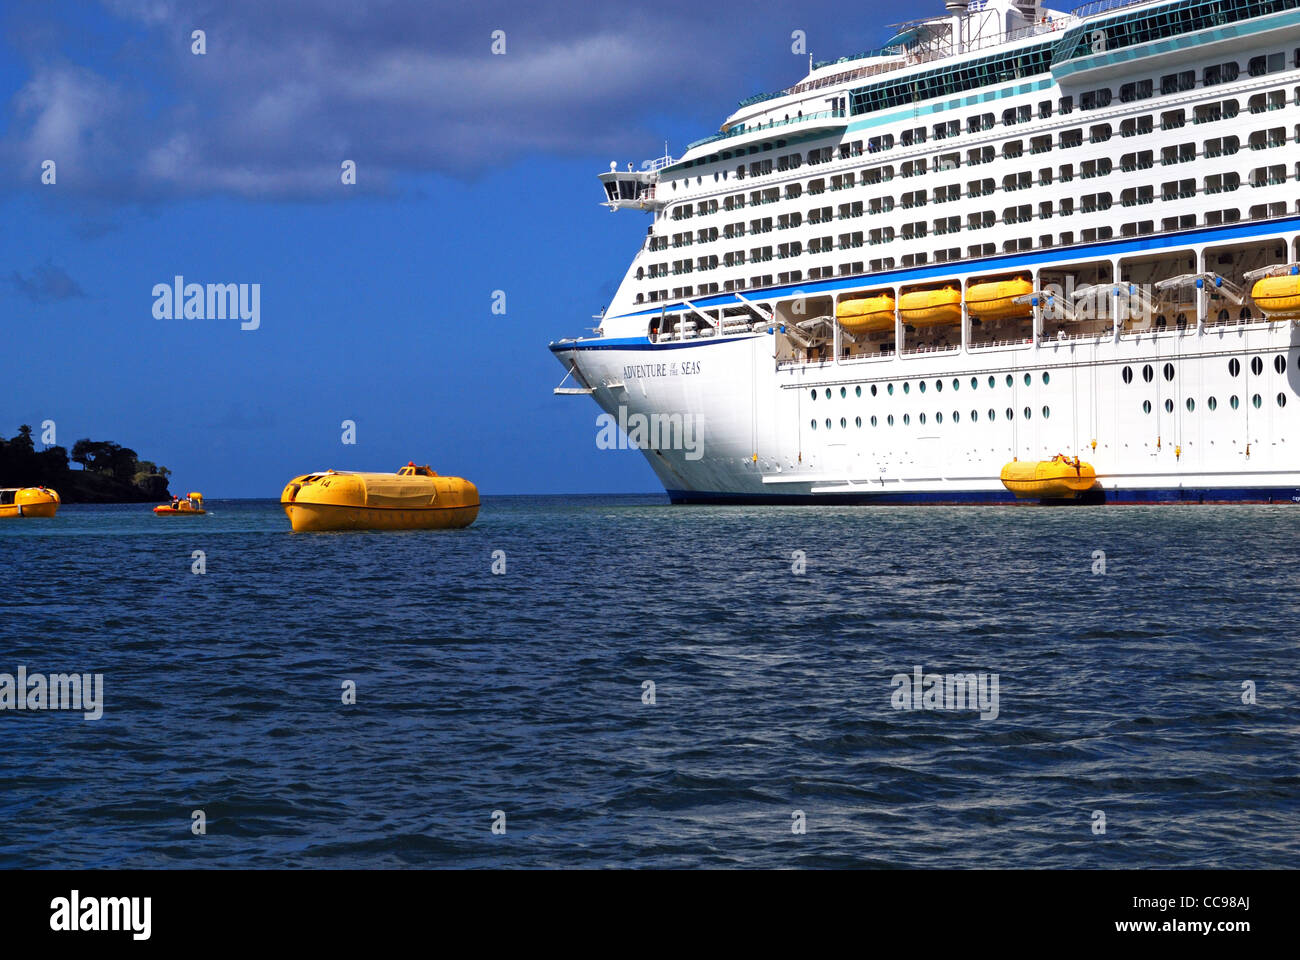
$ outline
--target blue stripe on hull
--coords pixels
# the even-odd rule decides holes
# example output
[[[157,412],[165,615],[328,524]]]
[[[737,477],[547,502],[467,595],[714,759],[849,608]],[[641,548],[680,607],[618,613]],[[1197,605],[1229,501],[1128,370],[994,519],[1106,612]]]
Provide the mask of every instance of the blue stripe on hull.
[[[719,504],[824,505],[983,505],[1038,504],[1033,500],[1018,500],[1006,491],[938,491],[903,493],[898,492],[835,494],[744,494],[709,491],[689,491],[668,489],[666,493],[673,504]],[[1201,503],[1300,503],[1300,488],[1172,488],[1144,490],[1104,490],[1104,502],[1116,504]],[[1076,505],[1088,501],[1060,501],[1068,505]]]

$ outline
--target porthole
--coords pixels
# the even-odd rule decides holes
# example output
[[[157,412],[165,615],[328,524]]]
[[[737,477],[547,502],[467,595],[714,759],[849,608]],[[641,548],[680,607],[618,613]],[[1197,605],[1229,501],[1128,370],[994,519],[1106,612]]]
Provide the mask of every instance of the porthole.
[[[1013,419],[1013,412],[1012,408],[1006,408],[1005,412],[1005,416],[1007,420]]]
[[[842,386],[840,389],[840,395],[842,399],[847,397],[847,388]]]
[[[935,417],[937,425],[943,423],[943,416],[942,412],[936,412]]]
[[[1044,405],[1042,409],[1042,414],[1044,418],[1050,418],[1050,406]]]
[[[910,425],[910,414],[903,414],[903,425]]]
[[[862,389],[860,384],[855,387],[855,396],[860,398],[862,395]]]
[[[829,400],[832,396],[832,392],[830,388],[825,388],[825,398]]]
[[[1285,407],[1287,402],[1287,395],[1283,392],[1279,392],[1277,395],[1277,403],[1279,407]]]
[[[919,389],[921,393],[925,393],[927,389],[927,385],[925,381],[919,381]]]
[[[978,422],[978,410],[972,410],[970,415],[972,422]]]
[[[1258,409],[1262,406],[1262,398],[1260,394],[1255,394],[1252,398],[1252,403],[1255,408]]]
[[[887,424],[890,426],[894,425],[894,415],[890,414],[887,418]]]
[[[995,377],[991,375],[988,378],[988,386],[991,388],[995,387]]]
[[[877,385],[871,384],[870,392],[873,397],[877,395]]]
[[[1286,357],[1280,354],[1275,356],[1274,363],[1275,371],[1280,374],[1284,373],[1286,369]]]
[[[958,411],[953,411],[952,415],[952,419],[954,423],[960,423],[960,415]]]
[[[1174,403],[1172,399],[1166,399],[1164,406],[1166,412],[1172,413],[1174,407]]]
[[[855,425],[858,429],[862,427],[862,418],[859,416],[855,418]]]
[[[1150,414],[1152,410],[1152,403],[1148,400],[1144,400],[1142,406],[1142,408],[1145,414]]]
[[[1149,364],[1143,366],[1142,374],[1144,381],[1148,383],[1152,381],[1154,374],[1153,367]]]
[[[1228,369],[1231,376],[1235,377],[1239,375],[1240,371],[1240,363],[1238,359],[1232,357],[1228,364]]]
[[[988,412],[988,418],[992,423],[996,418],[996,413],[994,409],[990,408]]]
[[[903,390],[904,394],[910,393],[910,382],[903,382]]]
[[[1262,359],[1257,356],[1251,359],[1251,372],[1255,375],[1259,375],[1262,373],[1263,365]]]
[[[1012,387],[1013,383],[1013,378],[1011,374],[1007,374],[1005,380],[1006,378],[1006,387]]]
[[[924,425],[927,421],[926,415],[923,411],[919,416],[918,420],[920,425]]]
[[[1131,383],[1133,378],[1133,372],[1131,366],[1125,366],[1122,370],[1121,374],[1123,382],[1127,384]]]
[[[1046,370],[1042,374],[1042,381],[1044,385],[1050,384],[1050,375]]]
[[[1175,371],[1172,363],[1166,363],[1163,368],[1163,376],[1166,381],[1173,381]]]
[[[832,428],[832,422],[830,418],[825,419],[825,426],[828,430]]]
[[[811,396],[814,401],[818,398],[818,391],[815,389],[811,389]]]
[[[971,377],[971,389],[975,391],[978,387],[978,377]]]
[[[1188,412],[1193,412],[1195,409],[1195,400],[1189,396],[1186,401],[1185,405]]]
[[[1207,405],[1209,410],[1213,411],[1217,409],[1217,400],[1214,396],[1210,396],[1207,400]]]
[[[877,427],[878,423],[877,416],[871,415],[870,422],[872,427]]]
[[[816,419],[813,419],[810,421],[812,430],[816,430],[818,426]]]
[[[1030,373],[1026,372],[1023,377],[1024,383],[1027,386],[1031,385],[1032,381],[1032,377]]]
[[[894,392],[894,385],[891,383],[887,385],[887,393],[892,396]]]
[[[1231,408],[1235,410],[1239,408],[1239,399],[1236,395],[1232,395],[1229,401]]]
[[[959,389],[960,385],[960,379],[954,378],[952,382],[952,388],[955,392]]]
[[[1032,414],[1030,407],[1026,406],[1023,411],[1024,419],[1030,419]]]
[[[841,428],[847,428],[847,422],[846,418],[841,417],[840,424]]]
[[[940,380],[935,380],[935,388],[937,392],[941,392],[943,388],[943,382]]]

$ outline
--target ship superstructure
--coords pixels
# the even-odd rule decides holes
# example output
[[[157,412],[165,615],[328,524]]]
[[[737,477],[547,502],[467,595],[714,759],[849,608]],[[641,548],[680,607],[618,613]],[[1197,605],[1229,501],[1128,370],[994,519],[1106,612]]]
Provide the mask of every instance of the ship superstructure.
[[[654,218],[594,337],[551,344],[569,374],[559,392],[589,394],[622,425],[642,419],[659,427],[636,439],[674,500],[1003,501],[1011,498],[998,476],[1007,461],[1086,455],[1109,500],[1291,500],[1300,496],[1297,351],[1300,337],[1300,0],[1103,0],[1069,11],[1051,11],[1030,0],[949,0],[945,14],[902,25],[879,49],[821,64],[790,88],[744,100],[716,134],[691,144],[683,155],[600,175],[610,209],[645,210]]]

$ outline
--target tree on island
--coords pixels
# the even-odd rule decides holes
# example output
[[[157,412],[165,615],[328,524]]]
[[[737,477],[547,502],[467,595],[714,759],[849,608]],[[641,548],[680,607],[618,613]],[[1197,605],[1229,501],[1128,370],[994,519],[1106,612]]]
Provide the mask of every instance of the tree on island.
[[[67,450],[61,446],[52,446],[40,451],[36,451],[30,425],[22,425],[13,439],[0,438],[0,487],[45,486],[57,489],[66,502],[123,500],[130,501],[165,500],[169,498],[168,485],[169,469],[139,459],[135,450],[110,441],[94,441],[85,437],[74,444],[70,458]],[[71,471],[68,459],[83,466],[83,471]]]

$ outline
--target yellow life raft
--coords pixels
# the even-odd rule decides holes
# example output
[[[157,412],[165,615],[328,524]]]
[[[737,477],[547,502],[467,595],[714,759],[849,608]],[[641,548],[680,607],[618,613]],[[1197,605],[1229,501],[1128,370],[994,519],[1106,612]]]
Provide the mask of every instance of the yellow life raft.
[[[55,490],[41,486],[35,487],[0,489],[0,518],[11,517],[54,517],[61,502],[59,495]]]
[[[851,334],[858,334],[893,331],[895,321],[895,300],[890,293],[841,301],[836,307],[836,317],[842,328]]]
[[[1024,276],[1010,279],[977,282],[968,287],[966,296],[967,308],[971,316],[983,319],[1000,319],[1027,318],[1033,315],[1032,303],[1016,303],[1015,299],[1033,293],[1033,283]]]
[[[1261,278],[1253,284],[1251,295],[1260,309],[1268,319],[1272,320],[1300,318],[1300,275],[1286,275]]]
[[[1005,464],[1001,471],[1000,478],[1004,486],[1019,499],[1074,499],[1097,486],[1096,472],[1092,465],[1081,461],[1078,457],[1072,458],[1059,454],[1047,461],[1015,461]]]
[[[468,527],[476,518],[481,504],[475,484],[461,478],[440,476],[427,465],[418,467],[410,462],[396,473],[329,471],[296,477],[283,489],[281,501],[294,531],[443,529]]]
[[[903,322],[919,327],[944,325],[961,322],[961,291],[952,285],[936,289],[914,290],[903,294],[900,300],[900,314]]]

